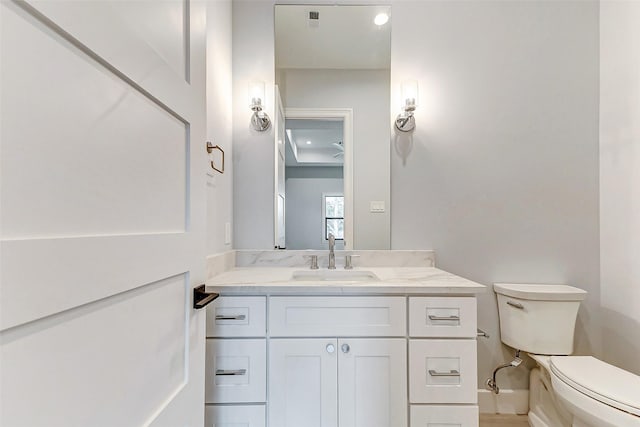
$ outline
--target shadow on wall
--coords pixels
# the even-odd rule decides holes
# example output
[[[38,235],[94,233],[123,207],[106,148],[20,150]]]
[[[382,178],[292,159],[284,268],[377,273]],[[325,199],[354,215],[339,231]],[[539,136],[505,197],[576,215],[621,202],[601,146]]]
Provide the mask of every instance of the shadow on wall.
[[[598,323],[598,319],[591,318],[590,313],[597,313],[598,307],[592,306],[587,309],[586,304],[592,304],[588,295],[587,299],[581,303],[577,316],[574,335],[574,355],[592,355],[596,357],[600,357],[600,350],[603,343],[597,343],[597,336],[594,336],[594,331],[589,330],[588,325],[593,325]]]
[[[396,153],[402,160],[402,165],[405,166],[408,158],[413,148],[413,132],[401,132],[394,128],[394,148]]]
[[[603,307],[601,313],[602,328],[603,336],[603,357],[605,361],[609,363],[629,371],[640,376],[640,358],[637,357],[640,353],[640,322],[624,315],[616,311]]]

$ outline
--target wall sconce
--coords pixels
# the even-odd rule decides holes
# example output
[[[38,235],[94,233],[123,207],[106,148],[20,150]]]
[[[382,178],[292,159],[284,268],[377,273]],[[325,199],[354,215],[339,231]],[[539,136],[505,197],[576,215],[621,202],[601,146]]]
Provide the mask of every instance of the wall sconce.
[[[415,129],[415,120],[413,112],[415,111],[418,103],[418,84],[416,80],[410,80],[406,81],[403,81],[401,85],[401,91],[403,103],[401,107],[402,111],[397,117],[395,121],[395,125],[396,129],[402,132],[409,132]]]
[[[262,109],[262,101],[265,96],[265,84],[261,81],[254,81],[249,84],[249,93],[250,109],[254,112],[251,118],[251,124],[254,130],[262,132],[268,130],[271,124],[271,121],[269,117]]]

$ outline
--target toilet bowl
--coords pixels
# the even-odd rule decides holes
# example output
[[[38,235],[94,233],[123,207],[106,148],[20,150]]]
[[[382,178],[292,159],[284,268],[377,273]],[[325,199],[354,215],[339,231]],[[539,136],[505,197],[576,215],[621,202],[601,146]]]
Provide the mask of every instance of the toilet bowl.
[[[557,397],[573,416],[573,426],[632,427],[640,426],[640,377],[599,360],[590,356],[574,356],[564,357],[552,356],[550,362],[552,387]]]
[[[498,298],[501,338],[504,343],[518,350],[526,351],[539,365],[530,372],[529,424],[533,427],[640,427],[640,377],[590,356],[572,356],[575,323],[580,302],[586,297],[586,291],[565,285],[493,284]]]

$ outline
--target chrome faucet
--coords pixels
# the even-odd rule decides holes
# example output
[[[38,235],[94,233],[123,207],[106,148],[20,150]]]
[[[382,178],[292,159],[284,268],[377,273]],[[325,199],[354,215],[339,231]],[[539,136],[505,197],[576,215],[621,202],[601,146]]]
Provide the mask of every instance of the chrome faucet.
[[[334,250],[335,246],[335,236],[331,233],[330,233],[328,238],[329,248],[329,262],[328,269],[336,269],[335,262],[335,254]]]

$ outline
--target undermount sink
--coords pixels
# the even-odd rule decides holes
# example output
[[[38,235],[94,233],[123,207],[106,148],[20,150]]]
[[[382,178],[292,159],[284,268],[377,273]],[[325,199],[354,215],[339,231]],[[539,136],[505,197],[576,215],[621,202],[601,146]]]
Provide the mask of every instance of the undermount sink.
[[[291,280],[296,281],[334,281],[338,282],[340,281],[344,282],[365,281],[377,281],[381,280],[371,271],[359,270],[333,270],[324,269],[320,270],[312,270],[296,271],[292,273]]]

